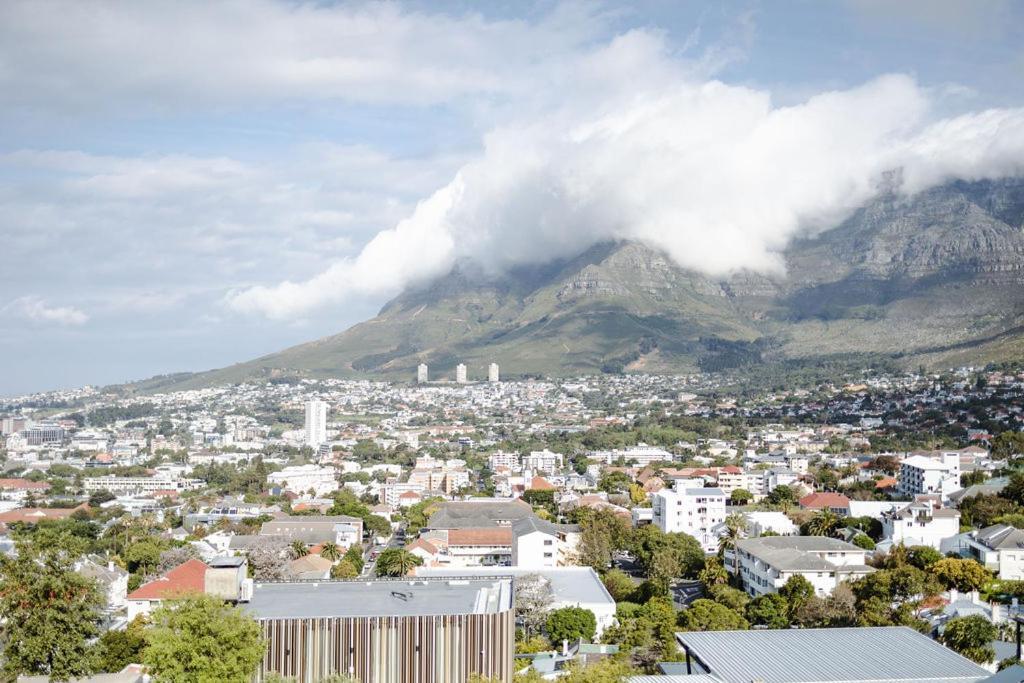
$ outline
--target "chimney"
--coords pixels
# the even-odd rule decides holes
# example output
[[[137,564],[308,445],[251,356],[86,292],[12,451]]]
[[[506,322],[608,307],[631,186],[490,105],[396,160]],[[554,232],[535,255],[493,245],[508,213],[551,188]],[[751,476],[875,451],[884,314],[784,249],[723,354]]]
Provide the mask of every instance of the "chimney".
[[[108,571],[114,572],[114,563],[112,560],[108,560],[107,567]]]
[[[949,602],[951,603],[956,602],[959,598],[959,594],[957,589],[951,588],[949,591]]]
[[[563,638],[562,643],[562,652],[563,656],[568,656],[569,654],[569,649],[568,640]]]
[[[994,625],[1002,622],[998,603],[994,601],[990,603],[991,611],[991,621]]]
[[[970,598],[972,603],[976,603],[979,602],[979,592],[976,590],[972,590],[970,593]]]

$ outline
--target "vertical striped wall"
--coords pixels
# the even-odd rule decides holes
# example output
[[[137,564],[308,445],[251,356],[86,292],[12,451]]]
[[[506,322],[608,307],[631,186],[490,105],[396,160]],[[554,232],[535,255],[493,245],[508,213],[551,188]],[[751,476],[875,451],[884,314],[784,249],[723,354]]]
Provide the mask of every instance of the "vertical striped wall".
[[[472,672],[509,683],[512,678],[515,629],[512,609],[500,613],[424,616],[306,618],[259,620],[269,647],[256,681],[261,682],[268,671],[295,678],[300,683],[313,683],[332,674],[350,674],[363,683],[463,683]]]

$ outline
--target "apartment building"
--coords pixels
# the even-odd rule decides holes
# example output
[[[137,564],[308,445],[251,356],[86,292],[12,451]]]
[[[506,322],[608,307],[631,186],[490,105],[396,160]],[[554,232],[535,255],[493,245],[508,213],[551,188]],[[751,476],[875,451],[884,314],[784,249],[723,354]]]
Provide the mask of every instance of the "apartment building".
[[[120,477],[111,475],[100,477],[91,477],[83,479],[83,488],[88,493],[99,491],[107,491],[114,494],[150,494],[160,491],[186,491],[199,489],[206,485],[201,479],[185,478],[174,478],[162,474],[152,477]]]
[[[534,451],[522,457],[521,461],[522,465],[522,469],[549,474],[554,474],[560,472],[563,468],[564,456],[546,449],[541,451]]]
[[[903,544],[907,546],[922,545],[940,549],[944,540],[954,537],[960,532],[960,511],[950,508],[944,508],[932,501],[923,500],[914,502],[899,509],[883,513],[882,517],[883,537],[895,544]]]
[[[653,514],[651,522],[667,533],[680,532],[686,533],[696,538],[706,552],[717,552],[718,538],[713,529],[724,521],[726,516],[726,494],[719,488],[694,487],[686,481],[676,482],[676,488],[662,490],[651,495]]]
[[[580,540],[581,530],[578,525],[556,524],[534,517],[527,517],[512,524],[512,551],[511,560],[512,566],[523,568],[546,568],[576,565],[578,557],[578,545]]]
[[[814,586],[816,594],[823,596],[830,594],[840,582],[858,579],[873,571],[866,563],[866,551],[852,544],[828,537],[810,536],[773,536],[739,540],[737,544],[740,575],[745,590],[754,597],[768,593],[776,593],[792,576],[801,575]],[[725,562],[730,571],[734,563]]]
[[[330,467],[322,467],[311,464],[286,467],[279,471],[271,473],[267,478],[268,483],[278,486],[287,491],[299,494],[305,494],[312,491],[314,497],[322,497],[340,489],[336,474],[336,470]]]
[[[909,497],[927,494],[938,494],[945,500],[954,492],[960,489],[960,454],[954,451],[936,456],[913,455],[901,461],[897,487],[900,494]]]

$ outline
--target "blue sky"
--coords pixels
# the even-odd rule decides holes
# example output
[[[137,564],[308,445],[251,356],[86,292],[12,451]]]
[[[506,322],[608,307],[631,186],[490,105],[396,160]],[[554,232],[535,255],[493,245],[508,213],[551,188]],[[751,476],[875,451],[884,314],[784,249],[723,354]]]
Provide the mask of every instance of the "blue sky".
[[[777,252],[797,233],[823,228],[869,194],[880,168],[906,166],[910,191],[953,177],[989,177],[1019,172],[1024,81],[1024,6],[1011,2],[811,2],[481,3],[113,2],[13,2],[0,9],[0,395],[148,377],[158,373],[219,367],[332,333],[371,316],[401,288],[436,275],[463,257],[496,269],[579,250],[598,238],[640,238],[665,249],[682,264],[721,273],[744,268],[778,272]],[[756,217],[738,212],[724,198],[753,190]],[[704,235],[712,229],[735,245],[723,259]],[[782,175],[787,184],[756,196],[764,175]]]

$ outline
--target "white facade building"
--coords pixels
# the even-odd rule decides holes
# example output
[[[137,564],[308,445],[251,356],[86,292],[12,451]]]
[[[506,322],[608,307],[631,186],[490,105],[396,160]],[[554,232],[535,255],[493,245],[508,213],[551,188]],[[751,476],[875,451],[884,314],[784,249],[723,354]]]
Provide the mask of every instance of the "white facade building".
[[[402,494],[409,492],[422,496],[426,489],[423,483],[409,482],[395,482],[393,483],[387,483],[381,486],[378,498],[381,502],[394,508],[400,506]]]
[[[929,546],[937,550],[941,548],[942,542],[960,533],[960,512],[954,509],[940,507],[929,501],[917,501],[897,510],[883,514],[882,518],[883,536],[894,543],[909,546],[920,545]]]
[[[327,404],[319,400],[311,400],[306,403],[305,410],[305,444],[310,447],[316,449],[322,444],[327,441],[326,427],[327,423]]]
[[[463,384],[467,383],[467,369],[465,364],[460,363],[456,367],[456,383]]]
[[[620,459],[627,463],[635,462],[639,466],[646,466],[656,462],[669,462],[675,459],[673,455],[664,449],[641,444],[623,449],[614,449],[610,451],[597,451],[590,453],[588,457],[602,462],[608,465],[615,465]]]
[[[512,526],[513,535],[512,544],[512,566],[520,568],[549,568],[563,566],[575,566],[577,562],[577,552],[581,531],[578,525],[564,525],[554,524],[531,516],[515,522]]]
[[[499,366],[497,363],[490,363],[488,370],[488,381],[492,383],[496,383],[500,381]]]
[[[769,593],[776,593],[792,576],[801,575],[814,586],[816,594],[820,596],[829,595],[842,581],[851,581],[871,573],[873,569],[866,565],[866,551],[852,544],[828,537],[810,536],[773,536],[744,539],[737,542],[740,574],[745,590],[754,597]],[[725,565],[731,572],[733,563],[726,560]]]
[[[502,466],[514,471],[521,469],[520,456],[515,453],[511,453],[497,452],[489,456],[489,469],[493,472]]]
[[[201,479],[181,478],[174,478],[159,474],[153,477],[119,477],[112,475],[101,477],[92,477],[83,479],[83,488],[88,493],[99,491],[106,491],[116,494],[149,494],[159,491],[186,491],[199,489],[206,485]]]
[[[925,494],[939,494],[944,500],[952,493],[960,489],[960,458],[958,452],[942,453],[941,458],[933,458],[920,455],[910,456],[901,462],[897,488],[902,495],[910,497]]]
[[[287,491],[299,494],[307,493],[312,490],[314,496],[319,497],[327,495],[338,490],[339,485],[334,468],[313,465],[288,466],[280,471],[271,473],[267,478],[268,482],[282,487]]]
[[[429,378],[428,365],[420,363],[417,368],[417,383],[427,383]]]
[[[546,449],[541,451],[533,451],[528,455],[523,456],[521,461],[522,465],[522,469],[546,473],[549,474],[554,474],[562,470],[564,458],[562,454],[552,452]]]
[[[942,552],[953,551],[968,555],[982,564],[989,570],[998,572],[1000,580],[1024,580],[1024,531],[1005,524],[996,524],[983,529],[963,534],[943,544]]]
[[[696,538],[706,552],[715,552],[718,548],[718,536],[714,528],[725,521],[726,513],[726,495],[720,488],[687,488],[687,482],[677,482],[675,489],[663,489],[651,495],[653,514],[652,522],[665,533],[684,532]]]

